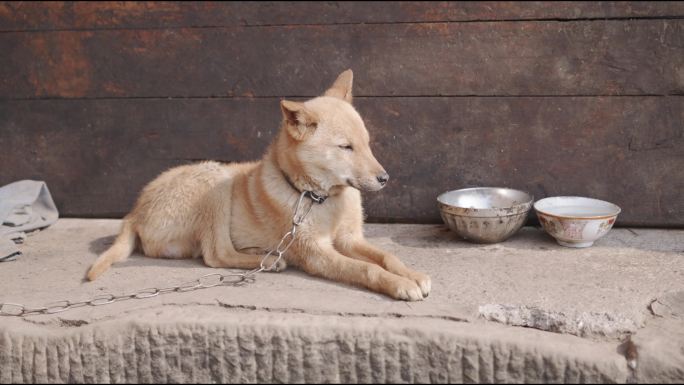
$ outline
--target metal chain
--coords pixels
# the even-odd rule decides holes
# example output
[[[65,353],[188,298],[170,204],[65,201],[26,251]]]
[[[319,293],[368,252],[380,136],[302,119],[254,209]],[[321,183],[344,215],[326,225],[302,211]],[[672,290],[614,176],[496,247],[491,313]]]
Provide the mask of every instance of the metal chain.
[[[99,295],[87,301],[72,302],[68,300],[64,300],[51,303],[39,308],[30,308],[20,304],[10,303],[0,303],[0,316],[22,317],[31,315],[54,314],[85,306],[100,306],[132,299],[145,299],[155,297],[161,294],[177,292],[186,292],[220,286],[241,286],[253,282],[256,274],[265,271],[272,271],[283,257],[284,254],[294,242],[297,229],[303,222],[311,210],[314,202],[320,203],[324,200],[308,191],[304,191],[300,195],[294,210],[291,229],[283,236],[275,248],[270,250],[261,260],[258,268],[244,273],[230,273],[226,274],[214,273],[205,275],[197,279],[175,286],[163,288],[146,288],[130,294],[117,296],[110,294]],[[303,211],[302,203],[307,194],[311,200],[311,204]],[[270,257],[276,255],[275,260],[267,267],[267,261]]]

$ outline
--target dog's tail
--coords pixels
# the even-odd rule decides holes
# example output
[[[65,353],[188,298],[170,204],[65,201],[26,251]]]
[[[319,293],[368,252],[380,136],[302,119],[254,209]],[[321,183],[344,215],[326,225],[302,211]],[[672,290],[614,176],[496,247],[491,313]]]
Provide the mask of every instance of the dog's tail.
[[[130,219],[124,218],[121,230],[115,241],[110,248],[100,255],[92,266],[87,274],[88,280],[92,281],[99,277],[103,273],[108,270],[111,265],[116,262],[122,261],[128,258],[135,248],[137,235],[134,230]]]

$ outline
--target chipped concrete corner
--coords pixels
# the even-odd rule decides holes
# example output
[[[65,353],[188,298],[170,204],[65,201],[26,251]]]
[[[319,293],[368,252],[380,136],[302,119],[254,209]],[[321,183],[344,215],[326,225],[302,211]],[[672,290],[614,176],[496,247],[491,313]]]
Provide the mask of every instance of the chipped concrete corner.
[[[408,266],[431,274],[434,291],[425,302],[397,302],[371,292],[316,279],[295,270],[259,275],[253,283],[240,287],[218,287],[94,307],[84,306],[63,313],[19,318],[3,317],[0,323],[0,383],[54,382],[63,383],[114,382],[508,382],[681,382],[684,378],[684,252],[684,230],[614,229],[592,248],[580,250],[562,248],[536,228],[524,228],[506,243],[476,246],[459,240],[442,225],[366,225],[368,240],[398,255]],[[158,260],[133,256],[94,283],[81,281],[85,271],[97,254],[106,248],[117,231],[120,221],[63,219],[46,231],[32,235],[22,247],[23,259],[0,266],[0,279],[4,284],[1,301],[37,306],[65,299],[76,301],[108,293],[120,295],[151,286],[166,287],[217,271],[194,261]]]
[[[487,304],[479,307],[479,315],[487,320],[514,326],[527,327],[551,332],[575,335],[582,337],[605,337],[621,339],[637,331],[638,328],[643,327],[643,320],[638,321],[619,315],[605,313],[586,312],[566,314],[562,312],[549,311],[535,307],[492,304]]]

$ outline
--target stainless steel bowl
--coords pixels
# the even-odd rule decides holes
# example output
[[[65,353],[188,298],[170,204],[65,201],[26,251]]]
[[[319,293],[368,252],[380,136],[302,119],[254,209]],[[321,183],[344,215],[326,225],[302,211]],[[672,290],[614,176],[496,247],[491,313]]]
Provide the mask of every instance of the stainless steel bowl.
[[[437,198],[442,218],[449,228],[466,240],[477,243],[495,243],[504,241],[514,234],[522,227],[526,220],[534,199],[532,195],[522,191],[506,188],[493,188],[483,187],[455,190],[443,193]]]

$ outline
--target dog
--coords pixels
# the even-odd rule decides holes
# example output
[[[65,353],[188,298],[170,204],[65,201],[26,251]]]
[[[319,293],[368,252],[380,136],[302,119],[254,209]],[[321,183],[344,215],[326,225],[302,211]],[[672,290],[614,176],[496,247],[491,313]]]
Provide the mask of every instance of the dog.
[[[144,187],[132,211],[124,217],[120,232],[111,247],[100,255],[87,274],[89,280],[94,280],[116,262],[123,261],[139,246],[146,256],[156,258],[202,258],[207,266],[219,268],[257,269],[265,252],[276,245],[292,226],[295,206],[304,191],[307,199],[315,199],[323,203],[312,202],[309,214],[297,229],[293,244],[281,259],[271,255],[265,264],[279,272],[289,264],[312,275],[364,288],[401,300],[416,301],[427,297],[431,289],[431,277],[407,268],[397,257],[370,244],[363,236],[364,217],[360,190],[377,191],[386,186],[389,176],[370,150],[368,132],[361,117],[352,105],[353,72],[349,70],[343,72],[323,95],[304,102],[280,101],[283,119],[279,133],[260,161],[234,164],[226,164],[210,161],[176,167],[166,171]]]

